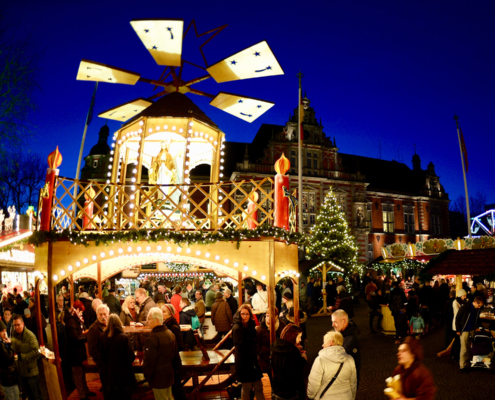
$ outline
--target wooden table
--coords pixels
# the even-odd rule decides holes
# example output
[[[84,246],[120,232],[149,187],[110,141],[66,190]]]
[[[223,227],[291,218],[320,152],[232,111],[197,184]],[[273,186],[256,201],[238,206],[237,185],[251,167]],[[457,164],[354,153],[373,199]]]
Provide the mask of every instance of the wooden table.
[[[124,326],[124,333],[128,334],[133,333],[149,333],[153,330],[148,326]],[[192,329],[191,325],[180,325],[181,331],[188,331]]]

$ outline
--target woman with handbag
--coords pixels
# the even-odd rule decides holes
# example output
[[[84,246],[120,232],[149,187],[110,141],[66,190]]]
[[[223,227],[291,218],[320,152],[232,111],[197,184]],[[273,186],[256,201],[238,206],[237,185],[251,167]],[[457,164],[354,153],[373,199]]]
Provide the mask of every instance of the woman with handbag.
[[[307,363],[307,357],[300,344],[302,339],[303,330],[295,324],[289,324],[283,330],[280,337],[271,345],[271,365],[273,372],[273,377],[271,381],[272,391],[272,400],[306,400],[306,387],[304,379],[304,370]]]
[[[256,337],[257,335],[255,327],[256,326],[250,305],[242,304],[233,319],[233,339],[235,347],[235,368],[237,376],[237,380],[242,383],[241,400],[249,400],[251,389],[254,388],[255,395],[257,400],[266,400],[263,393],[262,374],[261,369],[258,363],[256,348]]]
[[[330,331],[324,337],[323,350],[320,350],[319,354],[314,363],[308,379],[308,386],[307,395],[309,399],[340,400],[354,400],[356,396],[357,386],[357,375],[354,360],[351,356],[347,354],[342,346],[344,341],[341,333],[336,331]]]

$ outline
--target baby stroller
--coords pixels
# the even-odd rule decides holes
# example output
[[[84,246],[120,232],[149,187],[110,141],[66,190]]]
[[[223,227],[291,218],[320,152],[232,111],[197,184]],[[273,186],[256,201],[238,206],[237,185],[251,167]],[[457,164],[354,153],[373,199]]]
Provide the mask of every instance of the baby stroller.
[[[485,368],[490,369],[491,361],[490,355],[493,351],[492,342],[493,338],[490,332],[481,327],[481,328],[475,330],[475,331],[471,347],[472,360],[471,361],[471,368]]]

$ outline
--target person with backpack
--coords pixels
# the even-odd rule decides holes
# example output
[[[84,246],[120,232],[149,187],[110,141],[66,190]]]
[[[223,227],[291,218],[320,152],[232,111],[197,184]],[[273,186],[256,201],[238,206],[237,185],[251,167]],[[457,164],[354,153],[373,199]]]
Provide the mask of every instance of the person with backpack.
[[[191,325],[191,330],[183,331],[182,334],[184,341],[184,350],[188,351],[193,349],[196,345],[196,341],[194,336],[194,332],[192,328],[192,322],[193,317],[197,317],[196,312],[190,302],[188,298],[182,298],[180,305],[181,309],[180,314],[180,322],[179,320],[180,325]]]

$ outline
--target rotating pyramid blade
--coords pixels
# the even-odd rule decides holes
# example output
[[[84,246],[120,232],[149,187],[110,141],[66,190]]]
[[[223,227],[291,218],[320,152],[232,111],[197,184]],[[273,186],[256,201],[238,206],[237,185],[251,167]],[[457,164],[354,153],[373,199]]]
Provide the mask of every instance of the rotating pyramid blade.
[[[171,19],[164,20],[156,19],[150,20],[132,20],[130,23],[137,34],[158,65],[175,66],[181,66],[182,42],[184,21],[179,19],[175,20]]]
[[[76,79],[84,81],[94,81],[112,83],[118,83],[122,84],[135,85],[140,78],[140,74],[104,64],[83,59],[80,64]]]
[[[138,99],[128,102],[98,114],[98,116],[102,118],[115,120],[119,121],[124,122],[135,116],[148,107],[153,103],[148,101],[143,98],[138,98]]]
[[[215,64],[207,69],[208,73],[219,83],[237,80],[271,76],[285,74],[266,41],[262,41],[231,56]]]
[[[275,105],[274,103],[245,96],[221,92],[209,103],[211,105],[248,122],[252,122]]]

